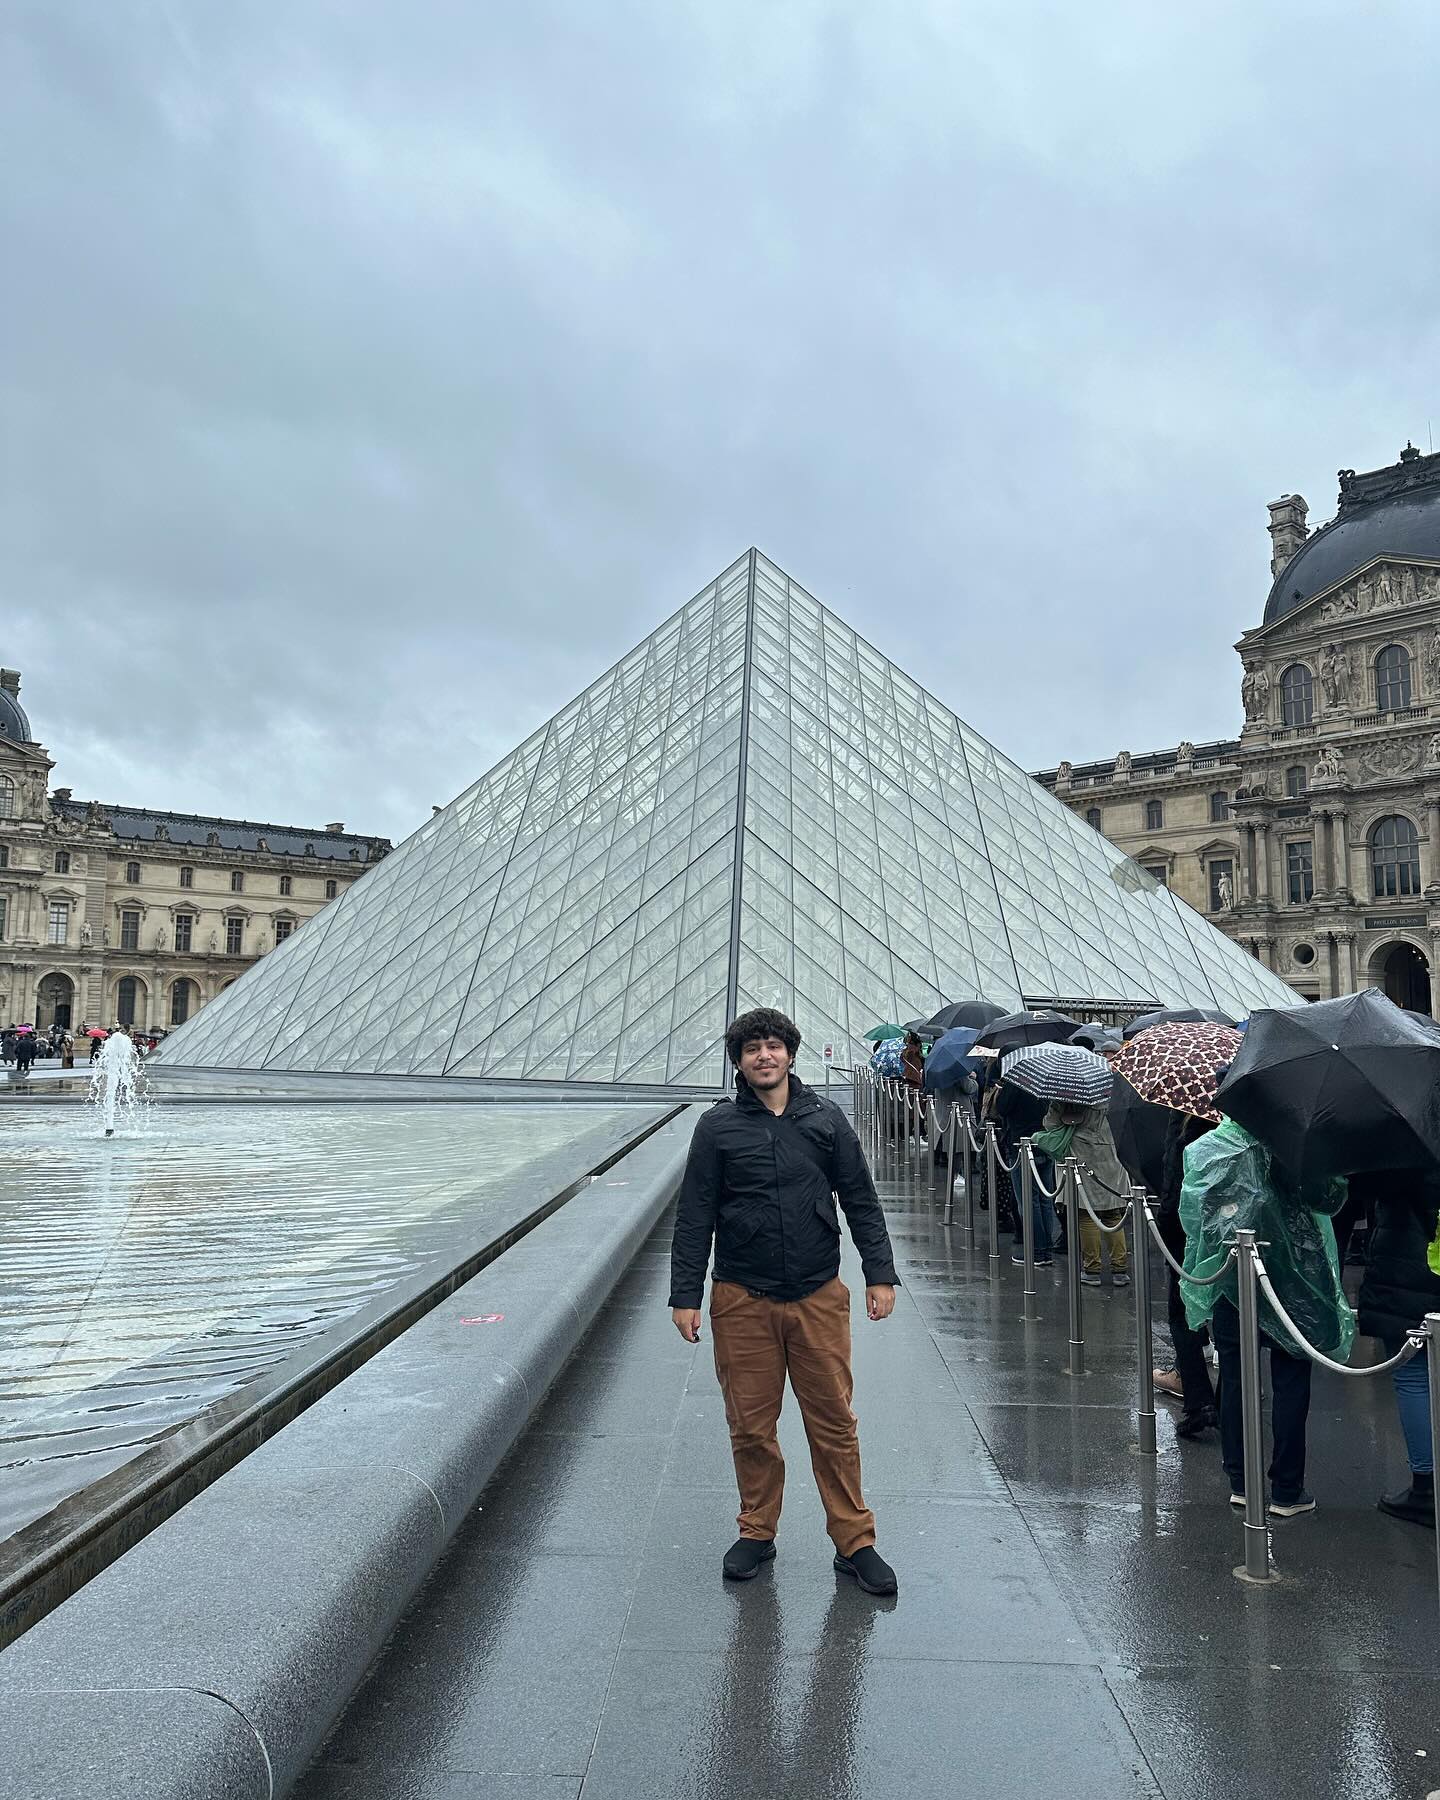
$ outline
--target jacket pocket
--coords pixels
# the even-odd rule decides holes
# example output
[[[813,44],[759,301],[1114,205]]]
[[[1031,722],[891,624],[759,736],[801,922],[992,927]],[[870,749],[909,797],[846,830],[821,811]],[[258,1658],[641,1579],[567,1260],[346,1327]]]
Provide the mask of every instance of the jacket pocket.
[[[732,1249],[747,1242],[759,1228],[764,1218],[764,1208],[753,1207],[747,1210],[724,1216],[717,1223],[717,1244],[722,1241],[727,1248]]]
[[[827,1192],[817,1198],[815,1204],[816,1213],[830,1228],[838,1234],[840,1230],[838,1213],[833,1193]]]

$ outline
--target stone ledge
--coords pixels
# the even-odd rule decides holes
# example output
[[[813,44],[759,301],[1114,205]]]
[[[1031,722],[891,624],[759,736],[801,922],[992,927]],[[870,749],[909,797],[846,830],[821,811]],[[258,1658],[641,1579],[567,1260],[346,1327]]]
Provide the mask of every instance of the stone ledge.
[[[299,1777],[399,1617],[676,1191],[698,1107],[666,1126],[0,1654],[0,1800],[112,1800],[142,1792],[151,1800],[277,1800]]]

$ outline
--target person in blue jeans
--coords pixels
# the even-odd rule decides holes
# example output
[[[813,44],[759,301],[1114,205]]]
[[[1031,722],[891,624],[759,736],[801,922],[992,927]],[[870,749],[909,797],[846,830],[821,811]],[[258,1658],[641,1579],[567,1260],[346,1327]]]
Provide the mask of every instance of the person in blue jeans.
[[[1381,1339],[1387,1358],[1398,1353],[1409,1331],[1421,1324],[1427,1312],[1440,1312],[1440,1171],[1391,1171],[1350,1178],[1351,1197],[1374,1208],[1375,1223],[1359,1298],[1359,1331]],[[1379,1509],[1395,1517],[1435,1528],[1434,1453],[1429,1412],[1427,1351],[1422,1351],[1392,1374],[1411,1475],[1409,1487],[1380,1497]]]

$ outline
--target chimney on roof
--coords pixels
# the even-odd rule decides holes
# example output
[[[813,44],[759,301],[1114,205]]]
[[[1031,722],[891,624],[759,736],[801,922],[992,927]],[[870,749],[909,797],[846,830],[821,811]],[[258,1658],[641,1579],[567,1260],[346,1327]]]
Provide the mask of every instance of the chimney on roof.
[[[1302,496],[1287,494],[1268,504],[1270,519],[1268,530],[1272,540],[1271,572],[1273,577],[1277,576],[1308,537],[1308,505]]]
[[[345,826],[343,822],[332,822],[325,825],[325,831],[330,834],[343,834],[345,830]]]
[[[20,690],[20,674],[18,670],[0,669],[0,689],[18,697]]]

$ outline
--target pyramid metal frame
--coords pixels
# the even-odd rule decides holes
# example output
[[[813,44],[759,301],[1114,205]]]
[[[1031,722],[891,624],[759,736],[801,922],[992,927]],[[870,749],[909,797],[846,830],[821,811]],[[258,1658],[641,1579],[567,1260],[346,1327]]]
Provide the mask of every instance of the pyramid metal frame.
[[[795,1018],[813,1058],[828,1043],[838,1064],[863,1054],[865,1029],[974,994],[1018,1007],[1025,995],[1065,993],[1230,1009],[1299,1004],[1292,991],[1091,828],[753,548],[516,749],[167,1041],[161,1061],[189,1066],[641,1087],[721,1087],[725,1021],[751,1005],[778,1004]]]

